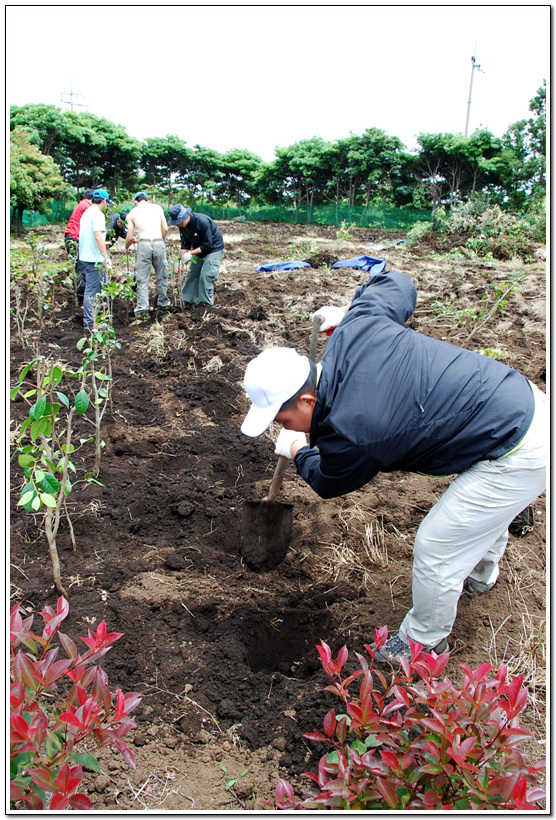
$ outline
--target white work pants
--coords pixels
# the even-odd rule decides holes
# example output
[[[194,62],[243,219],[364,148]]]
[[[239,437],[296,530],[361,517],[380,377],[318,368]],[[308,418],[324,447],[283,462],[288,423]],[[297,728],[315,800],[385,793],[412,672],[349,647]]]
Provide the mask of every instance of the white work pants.
[[[468,576],[485,584],[495,583],[499,573],[498,565],[508,542],[508,527],[512,520],[541,494],[546,486],[546,454],[549,426],[546,395],[531,384],[535,398],[534,417],[524,443],[514,452],[494,460],[481,461],[457,476],[420,525],[415,539],[412,589],[413,605],[400,626],[400,637],[407,642],[409,638],[428,647],[434,646],[451,633],[464,581]]]

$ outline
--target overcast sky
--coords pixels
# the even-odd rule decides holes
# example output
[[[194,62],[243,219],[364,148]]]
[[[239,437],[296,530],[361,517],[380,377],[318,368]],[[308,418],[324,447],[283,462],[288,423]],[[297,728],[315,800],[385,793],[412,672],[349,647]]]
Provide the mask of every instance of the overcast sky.
[[[482,71],[474,70],[469,133],[483,126],[500,137],[511,123],[529,116],[528,103],[549,73],[550,6],[316,6],[7,6],[6,10],[6,91],[8,104],[47,103],[67,109],[72,89],[75,110],[86,110],[124,126],[137,139],[175,134],[191,145],[198,144],[221,151],[243,147],[271,161],[275,148],[316,136],[332,141],[374,126],[400,138],[410,150],[415,147],[418,132],[465,132],[473,54]]]

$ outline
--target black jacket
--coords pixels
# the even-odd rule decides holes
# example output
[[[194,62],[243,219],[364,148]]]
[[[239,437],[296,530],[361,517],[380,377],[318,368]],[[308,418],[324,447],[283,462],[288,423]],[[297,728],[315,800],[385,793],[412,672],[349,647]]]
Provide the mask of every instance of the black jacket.
[[[180,227],[181,248],[188,250],[199,247],[201,248],[200,258],[205,258],[208,254],[219,251],[224,250],[224,244],[222,234],[215,222],[207,215],[192,212],[188,223],[185,228]]]
[[[433,475],[444,475],[462,472],[478,461],[503,456],[521,440],[529,428],[534,413],[534,397],[528,381],[522,374],[491,358],[423,335],[403,326],[415,308],[416,290],[409,277],[401,272],[391,271],[373,277],[357,291],[349,311],[329,340],[316,393],[316,402],[310,434],[310,446],[298,451],[295,462],[299,473],[322,498],[334,497],[359,489],[381,471],[407,470]]]

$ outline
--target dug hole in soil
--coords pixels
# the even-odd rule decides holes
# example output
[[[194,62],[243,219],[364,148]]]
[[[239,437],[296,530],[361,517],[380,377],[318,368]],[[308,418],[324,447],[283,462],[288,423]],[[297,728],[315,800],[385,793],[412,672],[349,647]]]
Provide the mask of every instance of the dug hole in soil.
[[[241,385],[246,364],[266,346],[286,345],[308,354],[312,312],[324,304],[344,304],[368,275],[352,269],[330,270],[331,262],[365,254],[386,258],[388,268],[409,272],[419,290],[417,309],[409,323],[416,331],[475,349],[503,349],[507,362],[545,390],[545,266],[542,247],[534,264],[437,256],[422,246],[412,251],[392,243],[404,234],[372,232],[381,252],[368,247],[369,231],[354,228],[352,241],[337,240],[335,227],[221,222],[226,248],[213,307],[199,306],[135,323],[132,305],[117,301],[113,325],[122,347],[114,364],[113,413],[104,415],[100,486],[78,484],[68,499],[78,550],[73,551],[67,522],[63,522],[57,540],[71,612],[63,628],[75,640],[104,619],[109,630],[125,634],[101,661],[112,689],[142,692],[135,729],[128,737],[136,759],[135,772],[111,748],[100,753],[101,774],[88,774],[85,783],[95,810],[263,810],[281,776],[299,785],[303,771],[315,771],[324,747],[303,739],[304,732],[321,730],[324,714],[339,702],[323,689],[328,683],[314,646],[324,639],[335,653],[346,643],[352,657],[374,639],[376,626],[395,631],[411,603],[412,545],[417,526],[451,481],[403,473],[381,474],[358,493],[321,501],[289,464],[278,500],[293,503],[293,532],[286,560],[270,571],[257,573],[245,566],[239,551],[243,501],[266,496],[276,463],[273,447],[277,426],[257,440],[244,437],[239,428],[249,405]],[[483,598],[460,600],[447,675],[458,681],[461,662],[475,668],[483,662],[516,664],[527,652],[526,640],[545,624],[545,496],[534,504],[535,525],[514,527],[496,588]],[[31,612],[56,602],[46,538],[32,517],[17,507],[22,477],[16,461],[11,467],[11,594]],[[40,335],[38,350],[54,360],[79,366],[82,318],[69,285],[58,288],[52,316]],[[542,669],[536,668],[536,696],[523,721],[540,739],[532,754],[543,757],[544,719]],[[291,259],[294,244],[315,266],[290,273],[256,273],[260,264]],[[11,332],[11,385],[34,353]],[[65,260],[62,226],[38,230],[55,262]],[[498,284],[515,283],[504,308],[484,323],[486,293],[491,307]],[[433,303],[448,302],[475,313],[475,320],[433,310]],[[81,450],[76,466],[81,475],[93,468],[93,444]],[[113,252],[115,277],[122,275],[127,265],[121,241]],[[16,424],[27,416],[21,400],[11,407]],[[168,244],[170,261],[177,259],[178,237],[172,233]],[[79,418],[77,436],[91,436],[91,425]],[[177,284],[172,273],[170,296],[175,300]],[[151,306],[155,301],[153,273],[151,277]]]

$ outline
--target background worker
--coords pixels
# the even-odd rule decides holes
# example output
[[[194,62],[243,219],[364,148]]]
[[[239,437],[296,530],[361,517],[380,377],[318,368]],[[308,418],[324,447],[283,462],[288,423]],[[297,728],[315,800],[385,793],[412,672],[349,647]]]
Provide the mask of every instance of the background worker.
[[[206,215],[194,212],[180,204],[175,204],[169,210],[168,226],[177,225],[179,229],[182,249],[181,254],[180,271],[187,262],[191,262],[182,290],[183,301],[186,306],[199,303],[214,305],[214,284],[218,276],[224,249],[224,243],[221,231],[213,220]]]
[[[82,306],[85,287],[85,277],[81,270],[79,259],[79,230],[81,217],[85,210],[90,207],[94,189],[88,189],[84,193],[82,198],[74,209],[68,221],[64,237],[64,242],[67,253],[70,260],[75,263],[75,267],[74,288],[78,302]]]
[[[127,235],[127,228],[126,221],[128,213],[126,210],[121,212],[112,214],[109,220],[107,228],[106,239],[109,248],[111,248],[119,238],[126,239]],[[136,244],[137,240],[133,239],[133,243]]]
[[[328,306],[316,312],[325,318],[321,331],[334,329],[321,364],[315,365],[289,348],[266,350],[248,364],[243,382],[252,405],[240,429],[248,436],[260,436],[274,419],[282,425],[275,452],[294,459],[298,473],[320,496],[330,499],[361,488],[380,471],[408,470],[435,476],[458,474],[419,526],[414,545],[412,606],[398,629],[377,652],[376,660],[394,663],[410,655],[409,639],[421,644],[425,651],[446,652],[462,591],[475,596],[491,590],[499,575],[499,562],[507,545],[509,524],[546,486],[546,435],[548,422],[545,395],[520,373],[493,359],[420,334],[404,326],[415,309],[416,291],[408,275],[394,271],[373,276],[344,308]]]
[[[136,241],[134,235],[136,231],[138,236],[135,275],[137,286],[137,305],[134,312],[138,319],[148,319],[149,301],[148,285],[151,267],[155,269],[156,277],[157,303],[158,308],[167,308],[171,303],[167,294],[168,278],[169,274],[164,240],[167,234],[168,226],[163,210],[159,205],[149,202],[147,193],[139,192],[133,197],[136,205],[127,215],[127,230],[125,246],[126,253]]]
[[[97,297],[102,288],[102,284],[106,281],[106,270],[112,268],[105,239],[106,227],[104,212],[110,202],[108,192],[103,189],[96,189],[93,193],[91,206],[83,212],[80,223],[79,236],[79,258],[85,278],[85,285],[83,303],[83,323],[85,328],[92,328],[94,324]]]

